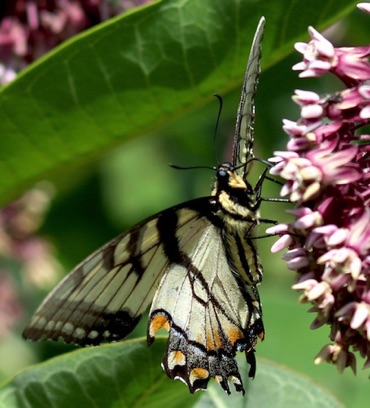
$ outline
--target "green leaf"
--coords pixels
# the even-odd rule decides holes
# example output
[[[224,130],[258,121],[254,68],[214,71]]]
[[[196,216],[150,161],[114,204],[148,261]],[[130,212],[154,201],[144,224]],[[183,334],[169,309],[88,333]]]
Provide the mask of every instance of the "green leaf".
[[[168,0],[155,3],[106,22],[66,42],[20,74],[17,79],[0,92],[0,196],[3,203],[9,200],[40,178],[48,177],[61,178],[66,170],[87,163],[128,138],[150,131],[210,101],[213,92],[225,93],[241,84],[248,51],[259,18],[264,14],[267,20],[264,44],[264,68],[270,66],[292,50],[292,43],[305,33],[309,24],[321,28],[353,9],[355,3],[347,0],[329,0],[323,5],[322,0],[267,2],[257,2],[253,0]]]
[[[90,406],[95,407],[161,407],[166,406],[179,408],[194,401],[196,397],[192,396],[184,385],[178,381],[170,381],[160,366],[165,346],[165,339],[161,338],[148,348],[145,341],[141,339],[92,348],[80,349],[63,355],[25,370],[18,375],[0,390],[0,406],[9,407],[64,407],[73,408]]]
[[[340,404],[324,390],[310,380],[280,366],[264,361],[258,361],[258,374],[254,381],[246,381],[246,397],[234,391],[229,397],[215,381],[211,379],[207,392],[191,395],[185,385],[179,381],[170,380],[159,366],[168,340],[159,337],[149,349],[143,339],[77,350],[27,369],[20,373],[11,381],[0,389],[0,405],[8,408],[19,407],[64,407],[73,408],[89,406],[94,407],[175,407],[194,406],[198,408],[209,407],[282,407],[286,408],[299,406],[303,408],[341,408]],[[242,377],[247,378],[248,366],[245,361],[245,357],[241,354],[238,359]]]

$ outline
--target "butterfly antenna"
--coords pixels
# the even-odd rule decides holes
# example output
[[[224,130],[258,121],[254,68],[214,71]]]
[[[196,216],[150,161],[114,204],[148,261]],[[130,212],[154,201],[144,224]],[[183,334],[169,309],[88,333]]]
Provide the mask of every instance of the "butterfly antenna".
[[[170,162],[169,166],[175,169],[180,170],[185,170],[200,169],[204,169],[213,170],[214,172],[214,168],[209,166],[180,166],[175,164],[171,164]]]

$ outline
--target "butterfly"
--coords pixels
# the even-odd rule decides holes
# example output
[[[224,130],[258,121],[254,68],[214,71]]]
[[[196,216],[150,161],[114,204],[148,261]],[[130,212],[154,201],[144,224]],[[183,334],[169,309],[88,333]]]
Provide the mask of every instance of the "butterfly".
[[[253,238],[253,230],[259,221],[260,187],[253,188],[247,180],[249,162],[253,157],[254,100],[260,70],[261,44],[265,19],[261,17],[251,48],[237,114],[232,163],[223,163],[217,167],[214,185],[210,196],[200,198],[172,207],[149,218],[112,240],[92,254],[71,271],[42,302],[23,333],[24,338],[33,340],[48,339],[83,345],[97,345],[104,341],[117,341],[126,337],[135,327],[151,303],[147,332],[148,345],[152,344],[158,331],[164,327],[169,333],[162,366],[170,378],[183,380],[191,392],[206,388],[210,378],[214,378],[226,392],[230,393],[229,382],[233,383],[237,391],[244,393],[243,384],[235,358],[236,351],[244,351],[250,367],[249,376],[254,377],[256,369],[254,347],[258,339],[264,337],[261,305],[257,287],[262,278],[262,268]]]

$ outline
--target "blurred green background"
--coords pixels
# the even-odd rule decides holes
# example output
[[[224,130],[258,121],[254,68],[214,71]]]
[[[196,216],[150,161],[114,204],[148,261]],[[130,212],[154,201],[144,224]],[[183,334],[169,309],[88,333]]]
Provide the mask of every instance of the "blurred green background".
[[[144,218],[167,207],[195,197],[208,195],[212,181],[212,172],[202,169],[182,171],[171,168],[166,164],[171,163],[183,166],[207,165],[212,166],[231,156],[228,144],[233,135],[236,109],[241,91],[237,91],[223,96],[224,106],[214,145],[213,139],[218,107],[217,100],[210,95],[207,106],[161,129],[154,134],[147,134],[128,142],[109,153],[101,160],[93,163],[87,168],[74,171],[67,179],[55,184],[57,194],[40,233],[51,241],[64,267],[68,270],[99,246]],[[339,374],[335,367],[324,364],[319,366],[313,364],[314,357],[328,341],[329,327],[323,327],[315,331],[308,329],[313,317],[307,313],[307,306],[298,304],[299,295],[291,290],[295,274],[288,270],[280,258],[282,254],[271,254],[269,247],[276,239],[269,238],[258,241],[265,272],[263,283],[260,287],[266,332],[265,341],[257,345],[257,357],[264,357],[293,368],[311,377],[331,390],[346,406],[361,408],[369,405],[370,395],[368,373],[362,371],[359,363],[357,377],[348,370],[343,374]],[[291,71],[291,66],[301,58],[295,53],[262,74],[257,94],[256,145],[255,152],[258,157],[269,158],[274,150],[283,149],[287,139],[281,128],[281,118],[297,119],[299,111],[290,99],[294,89],[309,89],[325,93],[338,89],[338,83],[328,78],[321,80],[299,80],[297,73]],[[1,365],[0,380],[4,380],[25,366],[69,348],[49,343],[37,344],[26,343],[20,338],[23,323],[0,344],[0,357]],[[368,44],[369,16],[354,13],[336,26],[336,39],[341,32],[347,44]],[[285,204],[265,203],[262,209],[263,217],[283,221],[288,219],[284,212]],[[278,197],[278,187],[272,183],[266,182],[264,188],[264,196]],[[135,334],[145,334],[146,323],[144,318]],[[38,298],[32,300],[33,308],[47,292],[38,294]],[[256,175],[262,169],[256,164]],[[262,234],[266,226],[260,226]]]

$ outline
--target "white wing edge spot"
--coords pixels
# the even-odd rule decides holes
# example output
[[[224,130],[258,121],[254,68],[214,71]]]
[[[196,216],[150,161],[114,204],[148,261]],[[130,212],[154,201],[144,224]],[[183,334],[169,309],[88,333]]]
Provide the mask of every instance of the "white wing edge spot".
[[[92,330],[92,332],[91,330],[87,336],[89,339],[94,339],[98,337],[99,333],[99,332],[95,330]]]
[[[86,334],[86,330],[82,328],[78,327],[74,330],[73,335],[74,337],[80,339],[81,339],[85,338]]]
[[[62,332],[68,335],[71,335],[72,334],[74,330],[74,326],[69,322],[66,322],[63,327],[62,330]]]

